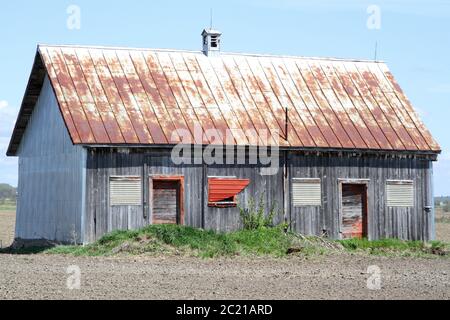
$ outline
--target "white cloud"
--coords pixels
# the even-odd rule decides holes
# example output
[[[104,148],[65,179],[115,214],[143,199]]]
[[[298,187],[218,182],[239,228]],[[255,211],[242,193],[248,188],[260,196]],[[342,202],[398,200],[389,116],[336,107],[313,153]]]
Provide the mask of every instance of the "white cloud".
[[[17,185],[17,158],[12,158],[6,157],[6,153],[17,116],[18,110],[10,105],[6,100],[0,100],[0,184],[2,182],[11,184],[15,186]]]
[[[9,137],[4,138],[2,136],[0,139],[0,183],[7,183],[17,187],[17,181],[18,177],[17,166],[18,161],[17,158],[6,157],[6,153],[9,143]]]
[[[4,100],[0,100],[0,138],[10,137],[11,134],[14,127],[14,126],[18,111],[17,109],[10,106],[8,102]]]

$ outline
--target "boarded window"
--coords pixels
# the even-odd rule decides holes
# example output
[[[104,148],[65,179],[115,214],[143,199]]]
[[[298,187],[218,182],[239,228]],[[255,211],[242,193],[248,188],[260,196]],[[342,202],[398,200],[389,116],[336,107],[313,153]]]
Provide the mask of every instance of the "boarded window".
[[[414,207],[414,185],[413,181],[400,181],[392,180],[387,182],[386,192],[387,194],[387,207]]]
[[[208,195],[208,206],[225,207],[233,207],[237,206],[237,195],[243,191],[250,184],[250,180],[246,179],[237,179],[233,177],[228,178],[209,178],[208,181],[209,188]]]
[[[342,199],[341,207],[342,227],[341,231],[344,239],[353,238],[362,238],[367,236],[367,184],[361,184],[343,183],[341,190],[341,201]]]
[[[140,206],[142,203],[142,183],[140,177],[122,177],[110,177],[110,202],[111,206]]]
[[[297,207],[302,206],[322,206],[321,193],[321,179],[297,179],[293,178],[293,188],[292,192],[293,200],[293,205]]]

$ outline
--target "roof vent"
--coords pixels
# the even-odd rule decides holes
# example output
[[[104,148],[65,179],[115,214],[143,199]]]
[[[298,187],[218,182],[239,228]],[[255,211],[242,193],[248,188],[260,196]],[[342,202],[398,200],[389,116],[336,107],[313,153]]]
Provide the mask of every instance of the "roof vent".
[[[221,37],[222,33],[219,31],[212,29],[205,29],[202,34],[203,40],[203,51],[205,55],[209,57],[214,56],[218,56],[220,53],[221,41]]]

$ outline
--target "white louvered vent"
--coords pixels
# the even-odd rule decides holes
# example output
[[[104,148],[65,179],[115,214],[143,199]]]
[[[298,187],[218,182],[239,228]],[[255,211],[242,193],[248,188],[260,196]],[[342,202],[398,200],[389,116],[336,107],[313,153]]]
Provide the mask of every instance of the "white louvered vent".
[[[387,207],[414,207],[414,186],[413,181],[387,181],[387,185],[386,189],[387,195]]]
[[[322,206],[321,193],[321,179],[293,179],[293,205],[298,207],[299,206]]]
[[[110,177],[110,202],[111,206],[140,206],[142,203],[142,185],[140,177]]]

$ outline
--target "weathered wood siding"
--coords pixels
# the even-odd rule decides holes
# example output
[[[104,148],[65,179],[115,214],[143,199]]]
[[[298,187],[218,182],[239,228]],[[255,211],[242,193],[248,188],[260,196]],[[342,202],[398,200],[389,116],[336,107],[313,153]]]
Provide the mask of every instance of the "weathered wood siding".
[[[114,230],[128,230],[133,224],[136,228],[148,225],[148,217],[145,217],[142,212],[142,206],[110,206],[109,183],[111,176],[142,176],[142,164],[125,154],[118,154],[108,153],[96,156],[93,152],[88,152],[87,171],[87,189],[86,214],[84,222],[85,242],[92,242],[99,238],[103,235]]]
[[[231,231],[240,228],[239,207],[222,208],[208,207],[208,177],[236,177],[242,179],[250,179],[250,184],[238,197],[239,204],[245,207],[252,196],[257,202],[262,195],[268,211],[273,203],[281,210],[280,215],[275,218],[280,222],[284,217],[291,222],[292,229],[305,235],[321,235],[325,232],[330,238],[340,239],[342,230],[341,221],[340,189],[339,182],[343,179],[365,179],[368,186],[368,235],[370,239],[397,237],[403,239],[420,239],[427,240],[433,238],[433,214],[425,211],[425,207],[431,204],[431,171],[430,161],[422,159],[379,156],[374,155],[354,156],[343,155],[339,156],[321,156],[290,153],[285,164],[288,171],[284,172],[284,157],[280,157],[279,170],[275,175],[264,176],[260,174],[261,165],[216,165],[208,166],[204,164],[176,165],[171,161],[170,150],[156,149],[125,149],[121,151],[109,149],[93,149],[88,153],[87,206],[85,223],[87,243],[93,241],[108,232],[118,229],[132,229],[150,224],[152,220],[152,206],[149,194],[149,176],[184,176],[184,203],[185,225],[221,231]],[[116,215],[109,205],[109,194],[108,185],[109,177],[119,175],[140,175],[144,182],[144,193],[143,204],[132,208],[123,206],[123,215]],[[320,178],[322,183],[322,206],[294,207],[291,200],[292,194],[292,181],[296,178]],[[415,206],[411,208],[388,208],[386,204],[386,180],[413,180],[415,191]]]
[[[202,206],[202,165],[185,166],[181,167],[174,164],[171,160],[170,151],[154,150],[148,153],[142,152],[130,153],[126,152],[104,151],[98,152],[94,151],[88,152],[87,173],[87,188],[91,191],[87,193],[87,207],[85,225],[86,242],[94,241],[106,233],[118,229],[133,229],[127,221],[131,218],[138,228],[151,224],[152,219],[151,205],[149,205],[149,178],[156,175],[185,176],[185,225],[201,228],[202,224],[201,218]],[[121,176],[125,175],[141,176],[144,184],[143,192],[144,196],[142,206],[134,207],[125,206],[121,209],[129,214],[119,216],[120,221],[114,223],[110,222],[114,215],[109,204],[109,193],[108,182],[110,176]]]
[[[237,165],[233,166],[217,165],[209,167],[203,164],[181,165],[176,165],[172,162],[170,150],[159,150],[121,153],[114,151],[101,150],[88,152],[87,177],[87,206],[85,224],[86,242],[92,242],[108,232],[118,229],[133,229],[128,222],[130,218],[138,222],[136,226],[140,227],[150,224],[152,220],[152,206],[149,202],[149,177],[154,176],[184,176],[184,215],[185,225],[194,227],[224,231],[237,230],[240,226],[240,213],[238,208],[220,208],[208,207],[208,176],[233,176],[251,180],[249,187],[239,195],[238,200],[240,204],[247,204],[249,197],[253,196],[257,201],[262,195],[265,202],[269,204],[276,202],[281,212],[283,211],[283,172],[281,168],[276,176],[260,176],[260,166],[248,165]],[[139,207],[124,206],[122,215],[115,214],[116,208],[111,208],[109,201],[108,181],[110,176],[120,176],[141,175],[144,182],[144,204]],[[282,213],[276,220],[283,221]],[[111,219],[120,219],[112,223]],[[270,210],[268,205],[266,211]]]
[[[18,201],[16,227],[16,239],[27,240],[38,240],[43,239],[61,242],[83,242],[81,228],[85,197],[84,197],[86,153],[82,147],[73,146],[64,123],[53,91],[48,79],[45,80],[42,90],[18,150],[19,166]]]
[[[284,205],[283,201],[284,197],[283,181],[283,166],[282,163],[278,171],[275,175],[261,175],[261,165],[246,165],[215,165],[207,167],[206,175],[209,177],[219,176],[220,177],[236,177],[240,179],[250,179],[250,184],[238,197],[238,207],[223,208],[211,207],[208,206],[208,189],[206,180],[204,191],[205,223],[207,228],[227,232],[236,230],[241,227],[239,207],[247,208],[250,198],[253,198],[258,206],[261,197],[264,203],[267,215],[273,204],[280,213],[274,218],[277,223],[284,221]]]
[[[422,159],[398,158],[379,156],[322,156],[291,154],[289,162],[291,178],[320,178],[322,182],[322,207],[290,207],[290,216],[293,222],[294,230],[307,235],[320,235],[325,232],[332,238],[339,239],[341,235],[341,223],[339,189],[339,179],[368,179],[368,235],[370,239],[389,238],[394,238],[418,240],[426,240],[434,238],[432,224],[433,214],[425,211],[425,206],[432,206],[430,161]],[[413,180],[415,192],[415,206],[411,208],[388,208],[386,202],[386,180]]]

